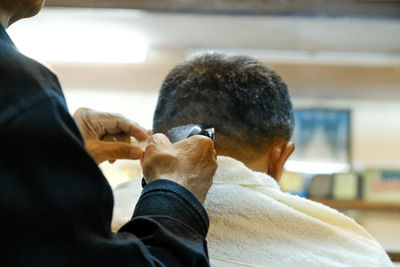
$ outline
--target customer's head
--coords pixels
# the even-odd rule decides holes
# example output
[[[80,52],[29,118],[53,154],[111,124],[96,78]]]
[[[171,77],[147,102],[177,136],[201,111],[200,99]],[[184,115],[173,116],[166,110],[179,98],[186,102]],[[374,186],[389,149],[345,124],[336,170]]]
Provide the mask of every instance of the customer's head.
[[[176,66],[167,76],[161,88],[153,123],[153,131],[164,133],[171,128],[182,125],[196,123],[215,128],[216,138],[215,148],[219,155],[225,155],[233,157],[243,162],[249,167],[254,170],[266,172],[278,180],[286,160],[294,150],[294,146],[290,141],[294,125],[292,107],[289,94],[286,85],[276,73],[261,62],[253,58],[245,56],[232,56],[214,53],[209,53],[192,57]]]

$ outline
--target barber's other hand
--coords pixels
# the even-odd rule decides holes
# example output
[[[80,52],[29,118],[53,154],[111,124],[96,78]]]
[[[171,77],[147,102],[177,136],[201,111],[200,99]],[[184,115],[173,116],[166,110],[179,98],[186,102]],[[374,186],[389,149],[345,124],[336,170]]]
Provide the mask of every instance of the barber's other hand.
[[[142,165],[143,169],[143,173],[147,183],[159,179],[168,179],[177,183],[185,187],[195,195],[201,203],[204,203],[208,191],[212,184],[214,174],[217,168],[216,153],[213,146],[213,141],[209,138],[197,135],[172,144],[166,136],[162,134],[156,134],[149,138],[149,142],[146,148]]]
[[[111,141],[113,142],[102,141],[103,137],[107,135],[113,135],[122,134],[128,137],[133,136],[139,141],[145,141],[149,136],[146,130],[141,127],[136,123],[129,120],[118,114],[99,112],[86,108],[79,108],[74,114],[73,116],[83,136],[87,150],[98,164],[104,161],[108,160],[112,162],[118,159],[142,159],[144,153],[142,149],[129,143]]]

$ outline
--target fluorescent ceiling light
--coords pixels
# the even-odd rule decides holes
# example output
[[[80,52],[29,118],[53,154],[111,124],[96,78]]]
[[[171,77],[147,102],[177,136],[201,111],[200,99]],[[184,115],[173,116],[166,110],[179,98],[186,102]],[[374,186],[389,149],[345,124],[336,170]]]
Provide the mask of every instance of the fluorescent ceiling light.
[[[45,62],[98,63],[135,63],[145,61],[147,53],[147,45],[145,41],[136,34],[126,28],[115,26],[100,25],[85,23],[72,23],[68,25],[45,25],[41,26],[35,25],[15,25],[9,32],[13,40],[21,52],[35,59]]]
[[[298,64],[307,65],[326,65],[349,66],[389,66],[400,67],[400,54],[394,53],[376,53],[352,52],[330,51],[313,51],[291,50],[274,50],[252,49],[217,49],[195,48],[191,48],[188,52],[188,56],[195,53],[208,51],[221,52],[232,54],[243,54],[255,57],[268,63]]]

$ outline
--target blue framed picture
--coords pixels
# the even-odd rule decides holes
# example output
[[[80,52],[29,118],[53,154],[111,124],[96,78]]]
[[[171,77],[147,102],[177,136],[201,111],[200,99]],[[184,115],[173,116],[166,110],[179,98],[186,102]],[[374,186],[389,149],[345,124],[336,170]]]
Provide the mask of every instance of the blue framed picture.
[[[350,110],[312,108],[306,109],[297,109],[294,111],[295,123],[295,128],[292,139],[296,146],[296,150],[290,158],[285,167],[287,170],[305,173],[333,173],[344,172],[350,170]]]

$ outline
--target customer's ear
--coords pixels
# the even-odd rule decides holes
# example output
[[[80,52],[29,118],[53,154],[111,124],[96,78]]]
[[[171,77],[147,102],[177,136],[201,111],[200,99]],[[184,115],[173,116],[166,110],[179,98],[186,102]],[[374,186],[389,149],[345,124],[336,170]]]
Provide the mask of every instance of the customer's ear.
[[[278,182],[279,182],[281,176],[283,171],[284,164],[295,149],[295,147],[294,143],[282,140],[278,140],[270,147],[268,159],[268,174],[272,177]]]

